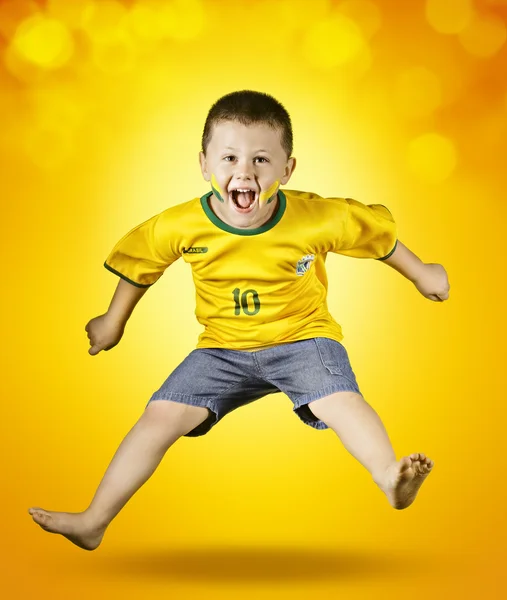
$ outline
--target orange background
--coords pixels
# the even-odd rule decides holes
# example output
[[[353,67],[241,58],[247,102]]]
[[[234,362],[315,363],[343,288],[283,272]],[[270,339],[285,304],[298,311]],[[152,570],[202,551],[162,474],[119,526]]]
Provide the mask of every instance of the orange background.
[[[506,1],[278,0],[241,2],[229,0],[117,1],[0,1],[0,148],[2,219],[2,396],[3,517],[2,592],[6,598],[241,598],[428,598],[503,598],[506,523],[504,462],[505,408],[505,178],[507,89]],[[426,262],[441,262],[449,272],[452,299],[440,305],[429,301],[395,271],[379,263],[329,255],[330,311],[344,328],[346,346],[364,395],[382,416],[399,456],[420,450],[435,459],[436,467],[415,504],[403,513],[392,510],[362,467],[347,454],[332,431],[318,432],[299,422],[286,395],[272,395],[231,414],[205,437],[181,440],[170,450],[156,474],[115,519],[96,553],[83,552],[62,538],[44,533],[26,512],[29,506],[77,512],[86,508],[115,449],[141,413],[150,395],[194,347],[200,328],[194,317],[194,294],[190,271],[182,260],[173,265],[137,307],[119,347],[91,358],[84,324],[106,310],[118,280],[101,265],[114,244],[128,230],[163,209],[206,193],[197,158],[204,119],[210,106],[221,94],[240,89],[267,91],[284,103],[292,116],[298,167],[288,187],[387,205],[398,222],[400,239]]]

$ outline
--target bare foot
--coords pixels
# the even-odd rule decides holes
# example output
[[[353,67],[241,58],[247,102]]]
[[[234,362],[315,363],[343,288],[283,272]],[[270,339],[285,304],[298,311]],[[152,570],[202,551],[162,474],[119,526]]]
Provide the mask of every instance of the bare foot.
[[[99,527],[90,524],[88,516],[84,513],[51,512],[38,507],[33,507],[28,510],[35,522],[41,526],[45,531],[61,534],[79,547],[86,550],[95,550],[100,544],[107,526]]]
[[[421,453],[414,453],[408,457],[404,457],[399,461],[390,466],[386,471],[384,479],[379,485],[386,495],[389,501],[394,508],[400,510],[408,507],[415,499],[420,487],[434,466],[434,462]]]

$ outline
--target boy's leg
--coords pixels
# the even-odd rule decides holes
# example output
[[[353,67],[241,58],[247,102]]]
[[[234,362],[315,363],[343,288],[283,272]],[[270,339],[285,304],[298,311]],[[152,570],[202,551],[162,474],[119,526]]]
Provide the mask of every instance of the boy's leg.
[[[401,509],[408,507],[414,500],[421,485],[433,466],[433,462],[423,454],[416,453],[397,461],[385,427],[377,414],[361,395],[354,392],[337,392],[309,403],[308,406],[312,413],[336,433],[346,448],[370,473],[377,484],[384,492],[394,508]]]
[[[168,449],[178,438],[191,431],[208,417],[208,408],[187,405],[165,400],[150,402],[138,421],[123,440],[115,454],[89,506],[84,512],[78,513],[50,512],[36,507],[28,509],[34,520],[47,531],[61,534],[80,547],[89,550],[95,549],[100,543],[108,525],[133,495],[147,480],[153,473]]]

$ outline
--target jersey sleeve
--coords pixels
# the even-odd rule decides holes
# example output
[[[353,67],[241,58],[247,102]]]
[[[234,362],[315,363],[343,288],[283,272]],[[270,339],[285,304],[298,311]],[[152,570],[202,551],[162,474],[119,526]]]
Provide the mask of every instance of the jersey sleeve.
[[[166,268],[180,257],[176,234],[177,228],[165,212],[153,217],[131,230],[115,245],[104,263],[104,267],[121,278],[138,287],[148,287],[154,284],[163,274]]]
[[[385,261],[395,251],[397,243],[397,231],[396,224],[390,212],[385,206],[378,204],[366,205],[347,197],[346,201],[348,205],[341,236],[331,251],[340,254],[357,258],[372,258]]]

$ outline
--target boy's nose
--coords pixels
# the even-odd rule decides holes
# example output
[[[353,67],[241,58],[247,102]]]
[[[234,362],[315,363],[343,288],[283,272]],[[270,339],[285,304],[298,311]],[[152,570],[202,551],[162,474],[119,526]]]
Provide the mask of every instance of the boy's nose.
[[[253,166],[249,162],[245,161],[240,161],[237,165],[235,176],[238,179],[251,179],[254,177]]]
[[[242,181],[243,180],[248,180],[248,181],[253,179],[253,174],[243,171],[240,172],[235,175],[235,179]]]

